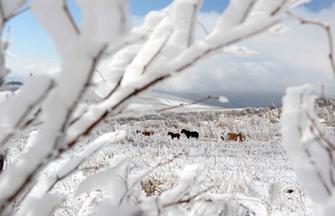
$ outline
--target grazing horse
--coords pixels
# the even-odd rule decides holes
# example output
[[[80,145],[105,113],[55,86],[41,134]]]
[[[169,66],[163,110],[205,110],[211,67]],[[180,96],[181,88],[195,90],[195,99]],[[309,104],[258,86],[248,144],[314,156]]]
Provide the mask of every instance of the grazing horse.
[[[0,153],[0,173],[3,171],[5,162],[5,157],[3,153]]]
[[[227,140],[230,141],[237,141],[239,137],[240,136],[236,133],[228,133],[227,136]]]
[[[145,136],[150,136],[154,134],[154,131],[142,131],[137,129],[135,132],[137,133],[135,134],[141,134]]]
[[[196,131],[190,131],[183,129],[182,129],[181,133],[183,133],[188,137],[186,138],[190,139],[190,137],[197,138],[199,138],[199,133]]]
[[[180,139],[180,134],[178,133],[168,132],[168,134],[166,135],[171,136],[171,139],[178,138],[176,139]]]
[[[142,135],[146,136],[150,136],[154,134],[154,131],[144,131],[143,130]]]
[[[289,194],[291,194],[295,191],[292,189],[287,189],[285,192]]]
[[[241,142],[245,141],[246,137],[241,133],[228,133],[227,138],[228,141],[238,141],[238,139],[240,143]]]

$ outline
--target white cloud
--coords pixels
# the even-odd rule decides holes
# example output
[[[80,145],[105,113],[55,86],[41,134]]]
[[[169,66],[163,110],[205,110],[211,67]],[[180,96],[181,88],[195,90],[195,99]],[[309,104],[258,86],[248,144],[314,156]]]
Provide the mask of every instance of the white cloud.
[[[221,55],[210,58],[183,74],[175,77],[155,88],[156,89],[177,94],[190,95],[199,95],[203,96],[212,95],[226,95],[232,104],[246,104],[253,100],[256,101],[261,101],[268,104],[279,99],[278,95],[282,95],[288,86],[299,85],[308,82],[312,83],[319,87],[322,83],[326,85],[326,91],[330,94],[335,94],[335,83],[327,56],[328,51],[327,43],[324,31],[317,27],[313,26],[301,26],[296,20],[288,19],[284,23],[271,29],[268,33],[263,34],[237,45],[239,48],[233,47],[234,54],[222,52]],[[26,59],[20,58],[14,55],[8,58],[8,65],[13,71],[28,74],[31,72],[43,72],[58,67],[59,63],[55,62],[47,63],[43,60]],[[199,18],[200,22],[196,32],[196,38],[201,38],[206,36],[207,32],[213,29],[220,14],[213,12],[207,13],[202,13]],[[333,7],[316,13],[301,8],[298,12],[304,16],[318,18],[332,24],[335,31],[335,15]],[[133,17],[133,24],[138,25],[143,21],[143,17]],[[252,55],[241,56],[243,53]],[[235,52],[240,51],[242,46],[242,53]]]
[[[24,80],[26,77],[34,74],[47,73],[52,73],[57,70],[59,69],[59,62],[55,61],[40,60],[31,58],[28,59],[13,55],[13,56],[6,59],[6,64],[8,68],[9,68],[11,72],[10,76],[15,77],[17,77]]]
[[[196,67],[181,75],[172,79],[156,88],[163,91],[176,93],[210,95],[234,95],[235,98],[242,98],[244,94],[260,97],[266,94],[270,101],[264,103],[271,104],[271,94],[278,101],[278,95],[282,95],[287,87],[294,85],[298,85],[309,82],[319,87],[324,84],[328,94],[334,95],[335,91],[335,83],[328,58],[328,49],[327,42],[324,31],[317,27],[304,25],[303,27],[295,20],[289,18],[280,27],[276,27],[279,34],[273,34],[274,29],[268,32],[246,41],[238,46],[246,47],[258,53],[257,55],[248,57],[241,57],[223,54],[213,57],[201,63]],[[335,16],[334,9],[326,9],[317,13],[309,11],[305,9],[299,9],[299,14],[308,17],[312,17],[324,20],[329,23],[335,28]],[[200,17],[200,21],[208,30],[212,29],[219,16],[217,13],[202,13]],[[197,32],[198,37],[204,37],[205,33],[200,27]],[[229,100],[234,104],[234,99]],[[236,95],[242,95],[238,97]]]

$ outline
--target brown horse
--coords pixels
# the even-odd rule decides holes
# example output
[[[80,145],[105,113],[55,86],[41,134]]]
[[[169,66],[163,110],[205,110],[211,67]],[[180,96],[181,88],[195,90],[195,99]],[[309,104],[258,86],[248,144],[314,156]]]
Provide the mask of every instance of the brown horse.
[[[244,136],[242,133],[228,133],[227,136],[227,140],[230,141],[237,141],[242,142],[246,140],[245,134]]]
[[[239,132],[239,136],[240,142],[242,142],[246,140],[246,136],[244,134],[240,133]]]
[[[145,136],[150,136],[154,134],[154,131],[142,131],[137,129],[135,132],[137,133],[135,134],[141,134]]]
[[[143,130],[142,135],[146,136],[150,136],[154,134],[154,131],[144,131]]]

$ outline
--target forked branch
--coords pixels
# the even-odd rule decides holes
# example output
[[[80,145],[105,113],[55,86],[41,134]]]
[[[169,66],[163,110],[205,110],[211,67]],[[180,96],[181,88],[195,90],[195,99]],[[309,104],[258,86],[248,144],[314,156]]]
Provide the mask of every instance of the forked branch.
[[[334,45],[332,29],[330,25],[322,21],[313,19],[306,19],[306,18],[296,14],[294,12],[290,11],[286,12],[292,17],[300,21],[301,24],[304,25],[308,24],[309,25],[313,25],[319,27],[325,31],[327,38],[329,50],[328,58],[330,63],[334,78],[335,80],[335,62],[334,49]]]

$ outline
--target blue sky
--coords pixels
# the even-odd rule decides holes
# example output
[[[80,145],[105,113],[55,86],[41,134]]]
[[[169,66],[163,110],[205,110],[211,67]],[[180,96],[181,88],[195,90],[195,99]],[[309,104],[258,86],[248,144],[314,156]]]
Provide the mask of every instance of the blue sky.
[[[58,61],[58,56],[54,49],[52,42],[48,37],[47,33],[39,23],[31,12],[27,12],[12,20],[9,24],[10,30],[10,38],[12,42],[11,44],[10,51],[14,56],[14,58],[27,59],[42,61]],[[164,8],[166,6],[172,1],[170,0],[131,0],[131,11],[133,15],[142,16],[146,14],[151,10]],[[226,6],[228,1],[224,0],[206,0],[203,7],[203,11],[223,11]],[[73,0],[70,0],[71,9],[76,18],[79,19],[80,15],[79,11],[75,4]]]
[[[30,61],[58,61],[58,56],[54,49],[53,45],[46,32],[39,24],[31,12],[27,12],[12,20],[9,24],[11,44],[10,51],[14,57],[12,58],[26,59]],[[149,11],[155,9],[160,9],[169,4],[172,0],[131,0],[131,11],[133,15],[143,16]],[[205,0],[202,10],[205,11],[215,11],[220,12],[224,10],[228,3],[228,0]],[[307,5],[310,10],[318,10],[329,7],[335,0],[314,0]],[[77,19],[79,18],[79,10],[75,5],[73,0],[70,0],[71,8]]]

